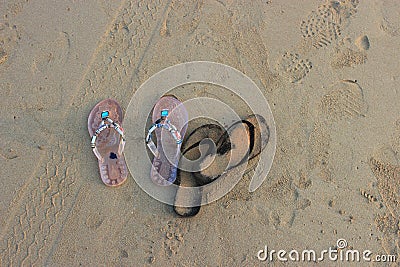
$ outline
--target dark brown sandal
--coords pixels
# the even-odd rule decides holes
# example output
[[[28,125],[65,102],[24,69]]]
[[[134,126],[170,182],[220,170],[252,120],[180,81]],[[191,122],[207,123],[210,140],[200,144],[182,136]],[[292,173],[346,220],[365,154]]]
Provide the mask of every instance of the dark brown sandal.
[[[198,128],[189,135],[182,148],[184,158],[190,161],[194,165],[185,168],[185,166],[180,165],[178,172],[177,184],[183,187],[196,187],[202,184],[196,179],[193,171],[190,171],[190,167],[196,169],[201,161],[201,155],[204,154],[210,153],[209,149],[212,149],[211,141],[216,143],[225,130],[223,128],[215,124],[207,124]],[[176,199],[175,203],[183,202],[188,203],[189,207],[183,207],[175,205],[172,207],[176,214],[182,217],[191,217],[196,215],[200,210],[202,195],[200,194],[196,196],[192,195],[188,196],[183,192],[185,191],[178,188],[175,199]],[[180,163],[184,165],[185,161],[181,159]],[[203,148],[208,151],[203,152]]]
[[[251,115],[246,119],[235,123],[229,127],[227,131],[223,134],[217,142],[217,150],[215,155],[209,155],[202,163],[200,172],[195,173],[196,178],[204,184],[209,183],[221,176],[225,172],[244,163],[260,154],[267,144],[269,140],[270,133],[269,128],[264,118],[259,115]]]

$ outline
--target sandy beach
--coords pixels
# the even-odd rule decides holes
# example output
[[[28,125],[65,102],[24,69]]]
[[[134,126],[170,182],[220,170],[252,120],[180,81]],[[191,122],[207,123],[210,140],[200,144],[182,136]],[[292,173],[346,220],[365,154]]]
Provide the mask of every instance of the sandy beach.
[[[116,1],[97,0],[73,1],[16,0],[0,2],[0,86],[1,90],[0,193],[0,266],[267,266],[400,266],[400,60],[400,2],[393,0],[307,0],[303,1],[263,0],[248,1],[228,0],[180,1],[176,0]],[[136,91],[150,77],[165,68],[190,61],[209,61],[225,64],[242,72],[255,82],[269,104],[276,125],[276,151],[271,170],[263,184],[253,193],[247,190],[256,165],[251,161],[245,174],[231,192],[200,210],[199,214],[191,218],[179,218],[169,206],[154,199],[141,189],[130,174],[124,184],[116,188],[107,187],[101,181],[96,157],[92,153],[87,125],[88,115],[97,102],[107,98],[117,99],[125,113]],[[185,101],[198,97],[208,97],[226,101],[242,117],[247,111],[236,98],[217,85],[196,83],[174,88],[170,93]],[[360,261],[331,260],[326,253],[323,261],[291,260],[289,251],[315,250],[318,258],[323,250],[360,251]],[[286,250],[286,261],[277,257],[278,250]],[[189,122],[188,134],[201,125]],[[260,259],[268,252],[275,251],[273,258]],[[367,250],[371,253],[366,261],[361,253]]]

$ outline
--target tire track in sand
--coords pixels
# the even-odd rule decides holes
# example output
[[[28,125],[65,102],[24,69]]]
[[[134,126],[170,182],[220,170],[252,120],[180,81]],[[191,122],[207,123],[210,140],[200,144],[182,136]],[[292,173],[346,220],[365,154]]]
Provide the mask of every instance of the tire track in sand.
[[[37,166],[45,165],[45,167],[39,168],[28,178],[26,182],[16,195],[10,206],[11,213],[1,233],[1,262],[5,265],[30,265],[44,263],[43,251],[46,245],[53,241],[47,239],[57,226],[58,219],[65,208],[65,203],[69,201],[68,197],[76,187],[75,181],[71,176],[71,169],[74,164],[74,157],[67,154],[71,151],[69,146],[67,146],[67,153],[64,153],[65,144],[60,137],[52,135],[48,142],[49,152],[39,158]],[[68,113],[68,109],[82,86],[84,79],[93,64],[96,57],[104,43],[105,35],[99,39],[101,40],[95,50],[81,81],[80,81],[72,94],[66,109],[61,112],[60,120],[63,121]],[[125,0],[118,9],[117,15],[125,2]],[[54,147],[53,143],[57,143],[58,147]],[[111,28],[108,24],[107,28]]]
[[[38,166],[45,165],[27,179],[26,183],[17,194],[11,205],[12,212],[1,234],[2,239],[0,246],[1,263],[5,265],[43,265],[51,256],[57,244],[59,237],[77,198],[83,184],[78,172],[79,160],[85,156],[79,154],[81,137],[68,132],[64,133],[64,129],[61,125],[54,132],[62,132],[64,136],[54,135],[48,140],[48,152],[38,160]],[[143,43],[151,44],[151,39],[146,38],[148,31],[152,35],[159,24],[156,14],[150,14],[152,20],[142,16],[149,9],[149,5],[124,0],[119,7],[112,21],[107,26],[105,33],[94,52],[92,57],[78,85],[72,93],[66,107],[74,106],[74,101],[90,102],[92,95],[88,93],[86,82],[94,76],[98,80],[103,70],[104,65],[110,65],[104,62],[104,53],[115,42],[115,38],[126,32],[124,28],[117,27],[123,14],[131,15],[140,24],[134,26],[143,28],[142,35],[136,36],[137,40],[132,38],[129,43],[131,50],[141,47]],[[69,108],[67,108],[61,112],[60,121],[68,120],[72,116],[72,127],[81,128],[81,121],[75,118],[76,114],[85,114],[81,113],[70,114]],[[143,57],[139,54],[135,54],[132,60]],[[79,93],[84,89],[85,94],[82,98]],[[69,144],[78,144],[76,147]]]

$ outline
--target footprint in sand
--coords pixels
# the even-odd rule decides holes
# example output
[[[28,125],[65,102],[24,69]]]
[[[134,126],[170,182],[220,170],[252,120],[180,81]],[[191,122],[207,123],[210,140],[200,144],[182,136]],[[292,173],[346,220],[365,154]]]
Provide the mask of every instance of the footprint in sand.
[[[276,63],[276,69],[278,73],[288,79],[291,83],[297,82],[301,80],[306,77],[306,76],[310,71],[312,67],[312,63],[307,59],[301,58],[299,54],[287,52],[286,51]]]
[[[270,211],[268,217],[268,219],[276,229],[285,227],[290,228],[293,224],[296,218],[296,215],[299,211],[304,210],[311,205],[311,201],[308,199],[301,196],[300,195],[298,188],[296,188],[293,175],[288,172],[285,172],[275,181],[269,186],[263,194],[264,201],[268,202]]]
[[[390,144],[379,149],[374,156],[370,157],[369,162],[369,166],[377,181],[377,187],[379,194],[379,199],[383,202],[383,206],[387,208],[384,214],[378,214],[375,219],[375,224],[377,228],[382,234],[382,246],[388,254],[400,256],[400,184],[400,160],[398,156],[400,145],[400,118],[394,122],[394,130]]]
[[[300,26],[300,29],[302,33],[302,36],[306,42],[307,42],[312,46],[316,48],[321,48],[330,44],[339,37],[341,33],[339,25],[331,21],[330,21],[323,17],[317,12],[313,11],[307,18],[306,20],[303,20]]]
[[[327,20],[335,23],[339,25],[345,25],[348,23],[348,19],[352,16],[357,13],[357,7],[359,3],[359,0],[337,0],[335,1],[329,0],[324,4],[320,5],[317,10],[317,13],[323,18]]]
[[[364,35],[363,36],[359,36],[355,41],[355,44],[360,51],[365,51],[369,49],[370,48],[370,44],[368,36]]]
[[[342,29],[346,27],[351,17],[357,12],[358,0],[341,0],[337,1],[328,1],[317,8],[313,11],[301,22],[300,27],[303,42],[300,44],[302,53],[308,53],[310,49],[315,48],[317,49],[326,47],[333,43],[337,43],[341,33]],[[312,68],[312,64],[309,60],[301,58],[298,53],[287,52],[276,62],[276,68],[279,73],[291,82],[298,82],[306,76]],[[356,45],[363,51],[356,51],[346,47],[342,48],[341,45],[335,51],[331,64],[335,68],[341,68],[347,66],[352,66],[366,62],[366,54],[363,52],[369,48],[369,41],[366,36],[359,40],[358,39]]]
[[[364,116],[367,110],[367,105],[364,99],[363,91],[360,85],[353,81],[349,81],[345,80],[331,85],[328,93],[324,95],[320,103],[320,112],[326,121],[333,122],[337,122],[344,119],[350,119]]]
[[[369,164],[372,172],[377,180],[377,188],[384,204],[388,211],[389,212],[382,216],[378,215],[375,221],[377,228],[383,233],[382,246],[388,254],[397,254],[398,258],[400,255],[400,239],[398,234],[400,233],[400,165],[394,165],[391,163],[385,162],[374,157],[370,157]]]
[[[311,46],[317,48],[325,47],[336,41],[341,34],[341,29],[345,28],[349,20],[349,18],[357,12],[356,8],[358,4],[358,0],[342,0],[338,1],[328,1],[324,4],[319,6],[316,10],[311,12],[308,17],[301,22],[300,27],[302,34],[303,40]]]
[[[370,167],[373,173],[377,180],[377,186],[380,194],[385,205],[390,212],[394,218],[400,219],[400,166],[394,165],[390,163],[386,163],[373,157],[370,160]]]
[[[365,53],[359,51],[355,51],[351,49],[347,48],[343,49],[335,49],[335,51],[333,55],[332,54],[331,66],[335,69],[337,69],[345,67],[351,67],[365,63],[367,59],[367,57]]]
[[[317,122],[313,131],[311,132],[307,148],[308,158],[308,164],[306,165],[305,174],[311,179],[316,179],[330,183],[336,181],[336,179],[343,180],[351,170],[352,166],[349,161],[353,156],[354,153],[351,147],[343,145],[342,143],[338,142],[335,135],[331,135],[331,130],[330,126],[322,122]]]
[[[347,157],[352,153],[351,149],[347,147],[333,147],[340,145],[332,141],[333,137],[330,132],[332,127],[338,123],[355,119],[365,116],[368,108],[367,104],[364,99],[363,90],[355,81],[344,80],[332,84],[328,89],[328,93],[323,96],[319,104],[318,112],[319,114],[319,120],[315,123],[314,128],[309,137],[309,147],[310,159],[308,170],[312,172],[317,169],[319,178],[325,181],[330,182],[334,180],[333,175],[344,171],[345,166],[347,166],[346,161]],[[342,151],[335,158],[340,160],[333,164],[332,160],[334,151]],[[343,126],[344,124],[339,124]]]

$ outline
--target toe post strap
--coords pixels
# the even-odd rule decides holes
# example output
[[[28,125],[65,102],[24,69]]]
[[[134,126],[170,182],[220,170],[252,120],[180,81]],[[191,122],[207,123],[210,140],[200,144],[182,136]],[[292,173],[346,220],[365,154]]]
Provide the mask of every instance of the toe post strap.
[[[159,128],[163,128],[170,132],[177,145],[181,145],[183,140],[180,133],[177,129],[170,121],[168,118],[169,111],[167,110],[169,109],[165,109],[161,111],[161,117],[153,123],[149,129],[145,140],[148,147],[155,157],[157,157],[159,152],[158,152],[157,148],[152,139],[152,134],[155,130]]]
[[[118,154],[120,154],[123,152],[125,144],[125,140],[124,131],[122,127],[116,122],[115,122],[109,118],[109,111],[103,111],[101,114],[101,118],[102,120],[98,128],[95,132],[91,139],[91,147],[94,153],[99,160],[103,162],[103,158],[100,154],[96,146],[96,141],[99,134],[106,129],[111,128],[118,132],[118,133],[121,137],[119,146],[118,150]]]

